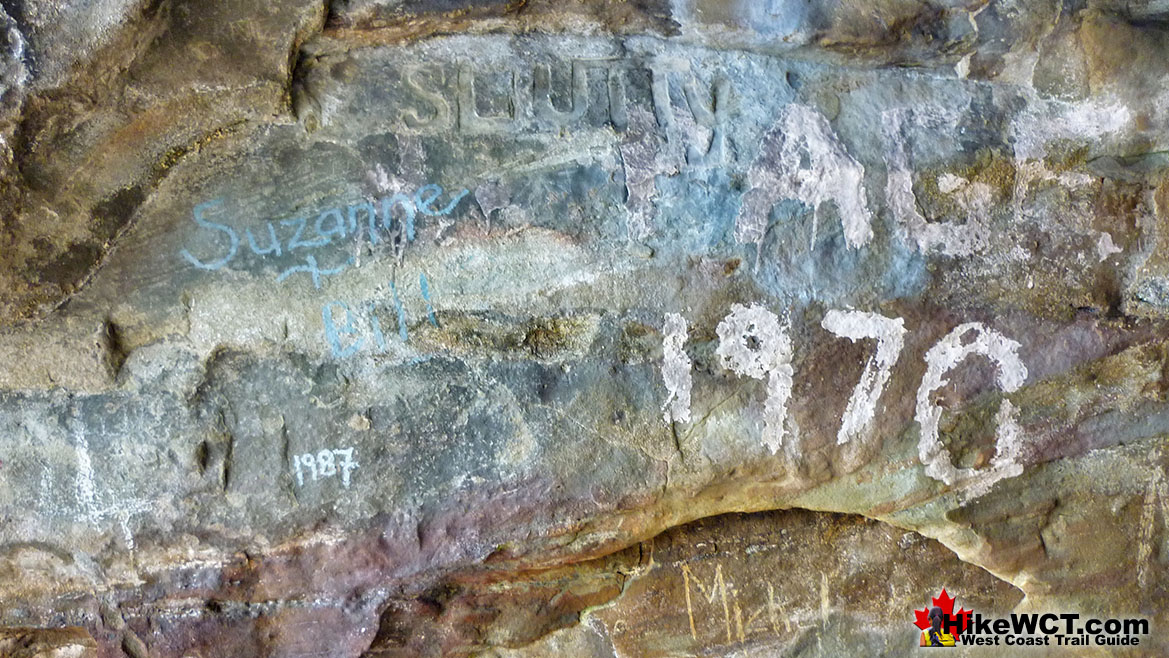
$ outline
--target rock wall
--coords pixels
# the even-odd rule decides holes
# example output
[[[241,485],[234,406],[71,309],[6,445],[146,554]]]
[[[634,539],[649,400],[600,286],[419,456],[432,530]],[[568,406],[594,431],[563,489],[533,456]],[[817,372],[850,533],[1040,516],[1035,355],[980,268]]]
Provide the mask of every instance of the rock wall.
[[[0,640],[47,656],[599,656],[904,654],[918,639],[911,612],[944,587],[984,614],[1053,611],[1149,619],[1153,629],[1129,655],[1160,655],[1169,618],[1169,333],[1169,3],[1110,0],[635,0],[351,0],[347,1],[29,0],[4,4],[0,53],[0,520]]]

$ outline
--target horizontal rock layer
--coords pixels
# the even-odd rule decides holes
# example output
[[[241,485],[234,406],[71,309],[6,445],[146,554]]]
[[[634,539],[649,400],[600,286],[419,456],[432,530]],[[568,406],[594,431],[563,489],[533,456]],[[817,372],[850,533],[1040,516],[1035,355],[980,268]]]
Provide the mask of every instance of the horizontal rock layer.
[[[0,623],[15,629],[71,627],[78,655],[636,655],[900,653],[918,640],[910,614],[945,586],[967,608],[1148,617],[1155,628],[1133,655],[1161,650],[1169,512],[1163,445],[1169,432],[1169,227],[1164,88],[1168,7],[1155,2],[544,2],[358,1],[329,3],[27,2],[5,11],[0,304]]]

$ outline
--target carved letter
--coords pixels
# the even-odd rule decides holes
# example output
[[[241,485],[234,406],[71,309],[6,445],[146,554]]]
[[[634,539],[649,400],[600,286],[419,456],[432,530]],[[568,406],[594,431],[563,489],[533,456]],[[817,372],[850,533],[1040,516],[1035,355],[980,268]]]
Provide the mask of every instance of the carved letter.
[[[626,107],[627,103],[623,78],[624,72],[622,68],[610,67],[608,71],[608,92],[610,120],[616,131],[623,131],[627,129],[629,121]]]
[[[395,233],[392,227],[392,211],[395,205],[402,206],[404,213],[400,222],[401,227],[398,231],[403,244],[415,240],[415,226],[416,210],[410,198],[404,194],[398,193],[381,199],[382,225],[392,237]]]
[[[682,73],[688,71],[688,65],[684,61],[669,59],[654,59],[646,65],[651,74],[651,92],[655,115],[659,126],[664,129],[670,128],[673,123],[673,114],[672,105],[669,93],[669,73]]]
[[[459,63],[457,84],[458,88],[458,106],[459,128],[464,131],[473,132],[506,131],[510,129],[517,114],[517,100],[516,77],[514,71],[509,71],[511,82],[511,92],[508,99],[509,108],[506,114],[492,117],[481,117],[478,113],[474,89],[475,75],[469,63]]]
[[[352,204],[348,206],[348,219],[351,232],[358,233],[358,224],[357,216],[360,211],[364,210],[367,216],[368,230],[368,234],[371,244],[375,245],[379,243],[379,238],[376,227],[377,215],[377,211],[373,204],[367,201],[363,201],[356,204]]]
[[[985,228],[989,207],[990,190],[982,183],[974,183],[969,193],[959,196],[956,200],[967,211],[965,221],[928,221],[919,209],[913,187],[913,176],[904,140],[901,133],[911,111],[904,109],[895,109],[882,113],[883,130],[886,146],[887,181],[885,190],[887,203],[904,237],[913,242],[922,253],[936,249],[946,256],[969,256],[985,247],[989,231]],[[934,127],[944,130],[954,129],[941,119],[919,116],[919,121],[941,124]]]
[[[711,138],[709,146],[704,152],[692,145],[687,149],[687,162],[692,165],[701,166],[716,166],[723,161],[725,150],[725,127],[726,113],[730,98],[730,81],[718,75],[713,81],[712,97],[709,110],[701,96],[695,83],[691,82],[683,87],[687,104],[697,124],[711,130]]]
[[[430,118],[424,119],[415,111],[409,110],[403,113],[403,121],[408,128],[421,129],[444,126],[449,121],[450,113],[450,106],[446,99],[439,93],[426,89],[417,81],[415,76],[422,71],[422,67],[412,67],[407,69],[403,77],[403,83],[417,96],[428,103],[432,109]]]
[[[551,73],[549,65],[537,65],[533,72],[533,100],[535,115],[540,119],[550,121],[562,126],[581,121],[587,109],[588,99],[588,81],[587,68],[579,61],[573,61],[571,68],[571,109],[565,113],[556,109],[551,100]]]

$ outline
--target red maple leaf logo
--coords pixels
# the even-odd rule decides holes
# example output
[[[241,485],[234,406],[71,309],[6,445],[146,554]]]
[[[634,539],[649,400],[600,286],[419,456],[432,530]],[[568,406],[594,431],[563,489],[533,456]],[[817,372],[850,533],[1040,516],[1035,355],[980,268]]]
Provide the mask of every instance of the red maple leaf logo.
[[[940,607],[945,615],[949,617],[955,616],[953,611],[955,599],[949,596],[944,587],[940,595],[932,598],[932,605]],[[929,612],[929,608],[926,609],[914,610],[915,618],[915,624],[919,629],[925,630],[931,627],[928,618]],[[957,614],[957,618],[959,622],[959,632],[964,631],[969,624],[969,617],[972,612],[961,608]]]

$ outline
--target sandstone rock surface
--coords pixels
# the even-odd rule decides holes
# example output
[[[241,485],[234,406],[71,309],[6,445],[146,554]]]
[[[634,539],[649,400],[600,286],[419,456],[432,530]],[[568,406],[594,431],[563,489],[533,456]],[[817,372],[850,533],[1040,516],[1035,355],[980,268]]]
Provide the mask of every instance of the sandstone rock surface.
[[[1150,620],[1140,647],[1075,647],[1078,654],[1164,655],[1169,599],[1169,3],[1110,0],[641,0],[29,1],[5,3],[0,23],[0,612],[0,651],[50,656],[563,656],[902,655],[918,641],[912,615],[943,587],[984,615],[1052,611]]]

